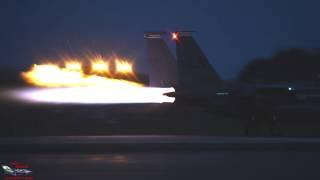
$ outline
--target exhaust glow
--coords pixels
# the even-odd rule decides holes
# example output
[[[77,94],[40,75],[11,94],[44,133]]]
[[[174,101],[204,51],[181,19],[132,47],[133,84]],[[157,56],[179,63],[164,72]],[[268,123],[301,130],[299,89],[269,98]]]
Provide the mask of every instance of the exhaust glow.
[[[22,90],[17,90],[13,92],[15,97],[30,102],[55,103],[85,104],[114,104],[147,103],[173,103],[175,100],[175,98],[164,95],[166,93],[174,92],[174,88],[164,88],[142,87],[121,88],[117,88],[97,87],[72,87],[70,88],[33,88]]]
[[[133,74],[132,66],[128,61],[124,61],[116,59],[115,63],[116,65],[116,71],[117,73],[126,74]]]
[[[105,60],[101,57],[98,57],[92,60],[91,61],[91,73],[104,74],[108,74],[110,73],[109,69],[109,65],[108,62],[104,61]]]
[[[161,103],[165,102],[172,103],[176,99],[163,94],[167,93],[174,92],[174,88],[162,88],[144,87],[141,83],[129,80],[134,77],[133,66],[131,62],[116,58],[113,59],[114,70],[110,72],[110,61],[106,61],[100,56],[96,56],[95,58],[89,59],[90,64],[89,73],[83,69],[83,64],[77,60],[69,60],[64,62],[63,68],[56,64],[50,63],[38,65],[33,65],[30,70],[21,74],[23,79],[28,83],[39,88],[32,88],[15,91],[14,96],[20,99],[32,102],[59,103],[70,103],[97,104],[140,103]],[[131,78],[123,79],[119,79],[123,75]]]
[[[75,62],[65,62],[65,66],[66,67],[62,68],[55,64],[33,65],[29,71],[22,73],[22,78],[27,82],[32,85],[42,87],[84,87],[82,86],[90,87],[94,86],[109,87],[130,87],[143,86],[142,84],[137,82],[119,79],[115,79],[104,76],[101,76],[102,72],[108,72],[108,66],[107,62],[101,61],[91,61],[92,68],[91,66],[91,74],[85,74],[81,67],[81,63]],[[124,65],[128,66],[131,64],[127,63]],[[125,71],[125,67],[120,70]],[[126,67],[127,69],[130,67]]]
[[[82,64],[80,62],[76,61],[67,61],[65,64],[65,68],[70,71],[76,71],[81,72],[82,70]]]

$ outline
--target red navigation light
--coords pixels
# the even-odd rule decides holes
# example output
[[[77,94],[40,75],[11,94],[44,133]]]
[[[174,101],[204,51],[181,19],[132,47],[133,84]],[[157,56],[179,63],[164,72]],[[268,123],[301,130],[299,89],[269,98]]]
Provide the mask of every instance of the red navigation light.
[[[178,40],[178,34],[179,33],[176,32],[172,33],[172,40]]]

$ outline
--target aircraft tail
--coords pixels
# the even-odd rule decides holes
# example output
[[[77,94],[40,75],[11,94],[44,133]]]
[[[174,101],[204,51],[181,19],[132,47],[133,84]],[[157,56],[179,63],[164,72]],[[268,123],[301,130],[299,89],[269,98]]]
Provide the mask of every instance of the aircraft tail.
[[[178,32],[172,33],[172,39],[176,41],[176,45],[177,63],[179,68],[178,72],[179,78],[179,89],[185,93],[199,94],[204,96],[208,93],[209,94],[214,94],[222,86],[223,82],[220,77],[216,71],[209,62],[208,60],[197,43],[191,35],[191,31],[182,31]]]
[[[165,42],[162,38],[162,36],[166,34],[165,32],[146,32],[144,35],[147,45],[147,56],[149,63],[149,84],[150,86],[161,87],[169,87],[176,86],[177,84],[177,62],[174,56]]]

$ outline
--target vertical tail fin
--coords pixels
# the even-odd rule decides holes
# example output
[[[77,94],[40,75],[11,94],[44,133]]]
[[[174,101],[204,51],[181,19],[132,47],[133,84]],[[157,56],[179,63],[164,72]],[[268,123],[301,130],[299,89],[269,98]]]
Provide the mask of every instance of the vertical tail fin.
[[[208,60],[197,43],[193,38],[190,31],[184,31],[180,32],[172,33],[172,39],[176,41],[176,46],[177,62],[179,69],[179,86],[181,90],[187,93],[198,94],[205,95],[205,93],[210,93],[214,94],[217,89],[221,87],[222,81],[220,77]]]
[[[162,36],[166,34],[165,32],[146,32],[144,35],[147,45],[147,56],[149,63],[149,78],[150,86],[163,87],[167,87],[176,86],[177,84],[177,64],[176,60],[174,56],[165,42],[162,38]]]

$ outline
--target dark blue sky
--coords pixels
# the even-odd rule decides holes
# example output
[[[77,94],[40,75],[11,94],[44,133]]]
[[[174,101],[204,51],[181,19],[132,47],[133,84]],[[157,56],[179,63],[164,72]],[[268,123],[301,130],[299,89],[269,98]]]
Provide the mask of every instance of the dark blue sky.
[[[207,55],[211,62],[224,79],[234,78],[242,67],[249,61],[256,57],[267,57],[277,50],[291,47],[320,48],[320,1],[316,0],[208,0],[183,0],[179,1],[167,0],[135,0],[129,1],[115,0],[60,0],[2,0],[0,6],[0,18],[1,22],[0,35],[0,50],[1,56],[0,63],[1,67],[22,68],[27,68],[31,63],[36,62],[43,57],[54,58],[62,54],[84,54],[88,52],[96,52],[106,54],[114,52],[118,54],[134,58],[139,70],[147,72],[147,65],[145,55],[145,46],[142,32],[149,30],[160,30],[173,31],[177,29],[196,30],[195,37]]]

